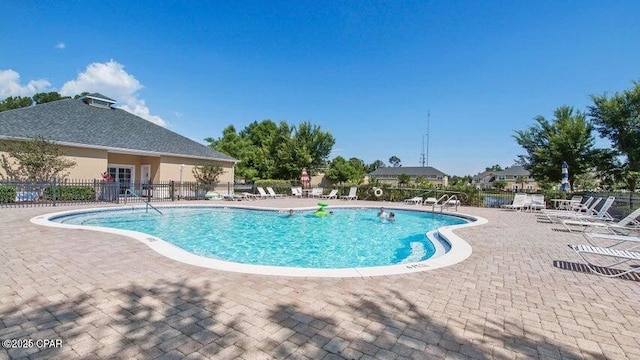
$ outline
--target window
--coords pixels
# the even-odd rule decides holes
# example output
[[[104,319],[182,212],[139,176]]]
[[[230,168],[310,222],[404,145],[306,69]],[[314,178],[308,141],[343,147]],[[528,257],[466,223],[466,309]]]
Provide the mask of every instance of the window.
[[[124,195],[127,189],[132,189],[133,185],[134,175],[134,165],[109,165],[107,170],[109,174],[115,181],[119,183],[120,194]]]

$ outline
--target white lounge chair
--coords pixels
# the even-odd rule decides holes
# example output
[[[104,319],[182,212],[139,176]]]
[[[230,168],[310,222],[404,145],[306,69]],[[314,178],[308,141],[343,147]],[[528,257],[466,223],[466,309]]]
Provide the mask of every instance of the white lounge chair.
[[[259,193],[256,197],[261,199],[274,198],[276,197],[271,195],[265,192],[264,188],[260,187],[257,187],[257,189]]]
[[[571,232],[572,230],[571,226],[581,226],[583,231],[593,228],[597,228],[607,230],[613,233],[628,233],[632,231],[640,231],[640,207],[618,222],[601,222],[590,219],[569,219],[562,222],[565,227]]]
[[[602,207],[598,210],[596,214],[584,214],[580,213],[556,214],[551,216],[551,220],[558,222],[563,222],[568,219],[574,220],[587,221],[613,221],[614,219],[608,212],[615,200],[615,197],[611,196],[605,200],[605,202]]]
[[[423,205],[432,205],[436,203],[437,203],[438,200],[434,197],[428,197],[423,201]]]
[[[323,188],[316,187],[318,188],[312,188],[310,196],[313,197],[322,197],[323,193]]]
[[[272,187],[267,187],[266,189],[269,195],[270,196],[274,198],[282,197],[285,195],[281,194],[278,194],[274,191]]]
[[[540,194],[533,194],[531,195],[530,196],[530,201],[527,207],[532,211],[537,210],[541,210],[546,209],[546,205],[544,195]]]
[[[616,247],[623,244],[627,245],[626,250],[633,250],[640,246],[640,236],[633,236],[613,234],[595,233],[589,233],[587,232],[583,234],[585,238],[589,244],[599,247],[605,247],[609,248]],[[603,240],[607,241],[608,246],[604,246],[603,241],[596,241],[596,239]]]
[[[292,196],[297,197],[302,197],[303,195],[302,188],[300,187],[291,187],[291,190]]]
[[[592,272],[601,276],[610,277],[617,277],[634,272],[640,271],[640,266],[631,266],[631,268],[626,270],[619,270],[607,272],[604,268],[621,264],[631,261],[640,262],[640,252],[624,250],[619,250],[606,247],[599,247],[588,245],[569,245],[569,246],[582,260],[586,262],[587,266]],[[612,263],[602,265],[589,261],[585,255],[590,255],[590,257],[598,257],[613,258],[616,260]]]
[[[591,214],[596,214],[595,208],[604,198],[600,198],[588,197],[585,202],[579,204],[573,201],[572,197],[571,203],[568,209],[545,209],[541,211],[547,218],[556,214],[572,214],[576,213]]]
[[[348,195],[342,196],[340,196],[341,199],[348,200],[357,200],[357,187],[351,187]]]
[[[510,204],[502,205],[501,208],[508,209],[516,210],[518,211],[522,210],[525,206],[527,198],[527,194],[516,194],[514,197],[512,204]]]
[[[604,198],[594,198],[589,207],[584,210],[579,211],[567,210],[556,210],[546,211],[542,213],[552,222],[558,221],[559,219],[566,218],[575,218],[579,216],[592,216],[598,213],[596,209],[597,207]]]
[[[406,199],[402,202],[409,204],[415,204],[413,205],[421,204],[423,201],[423,197],[418,196],[408,199]]]
[[[323,195],[320,197],[327,199],[337,199],[337,197],[338,189],[334,189],[327,195]]]

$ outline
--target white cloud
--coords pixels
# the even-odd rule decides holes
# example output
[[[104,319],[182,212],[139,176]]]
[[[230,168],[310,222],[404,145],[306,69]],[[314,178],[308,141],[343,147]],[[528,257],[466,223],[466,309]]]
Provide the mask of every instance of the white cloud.
[[[62,42],[58,42],[55,47],[55,48],[60,49],[64,49],[66,46],[66,44]]]
[[[20,83],[20,75],[14,70],[9,69],[7,70],[0,70],[0,100],[4,99],[10,96],[31,96],[37,93],[48,91],[51,85],[48,81],[43,79],[30,81],[27,85],[22,86]]]
[[[166,127],[167,123],[159,116],[151,114],[149,109],[146,105],[145,100],[138,98],[137,91],[143,88],[142,84],[133,76],[126,72],[123,65],[112,60],[105,63],[93,63],[87,66],[84,72],[78,74],[76,80],[72,80],[65,83],[60,90],[61,95],[66,96],[74,96],[83,92],[97,92],[109,97],[123,104],[120,108],[133,114],[141,117],[151,122],[161,126]]]
[[[183,117],[184,116],[181,112],[177,111],[174,112],[174,113],[176,117],[177,118],[179,119]]]

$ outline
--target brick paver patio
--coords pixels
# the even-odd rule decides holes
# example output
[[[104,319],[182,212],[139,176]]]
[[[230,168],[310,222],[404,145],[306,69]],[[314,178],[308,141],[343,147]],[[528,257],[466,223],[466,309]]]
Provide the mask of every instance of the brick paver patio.
[[[239,274],[189,266],[163,257],[135,239],[90,231],[58,229],[33,225],[28,220],[34,216],[78,207],[0,209],[0,339],[62,339],[62,348],[0,349],[0,358],[40,358],[241,359],[527,359],[640,359],[640,282],[637,277],[610,279],[588,273],[567,244],[584,242],[581,235],[554,230],[559,226],[538,222],[536,214],[464,207],[459,211],[488,218],[489,224],[455,231],[473,246],[473,255],[461,263],[441,269],[420,273],[360,279],[298,278]],[[316,201],[279,198],[252,203],[285,207],[310,205]]]

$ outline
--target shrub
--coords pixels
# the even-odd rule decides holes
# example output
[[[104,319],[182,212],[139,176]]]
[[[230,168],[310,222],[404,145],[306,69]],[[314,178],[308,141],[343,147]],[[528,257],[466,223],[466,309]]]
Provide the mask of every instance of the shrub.
[[[15,201],[16,194],[16,190],[15,187],[9,186],[0,186],[0,203],[11,203]]]
[[[254,181],[254,185],[264,187],[264,186],[285,187],[293,185],[291,180],[268,179],[259,179]]]
[[[56,188],[56,200],[68,201],[69,200],[95,200],[96,196],[95,189],[89,186],[60,186]],[[49,187],[44,190],[44,198],[48,200],[53,200],[53,188]]]

